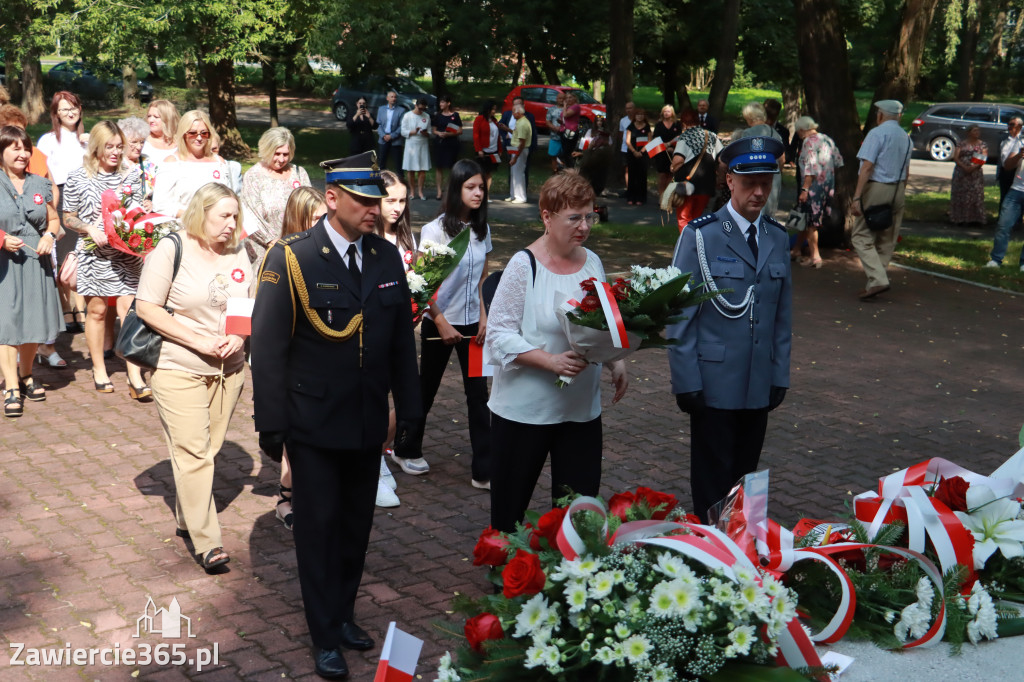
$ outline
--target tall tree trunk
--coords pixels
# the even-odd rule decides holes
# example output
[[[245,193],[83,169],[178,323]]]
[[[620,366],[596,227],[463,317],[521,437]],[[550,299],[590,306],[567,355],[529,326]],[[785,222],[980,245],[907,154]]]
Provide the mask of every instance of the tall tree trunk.
[[[1008,0],[997,0],[994,18],[992,35],[982,63],[976,70],[975,79],[975,85],[972,100],[981,102],[987,88],[987,80],[1000,49],[1004,29],[1007,21],[1008,9]]]
[[[21,88],[22,92],[21,109],[30,124],[34,124],[40,122],[48,112],[44,99],[43,81],[38,49],[34,48],[25,53],[22,61],[21,78]]]
[[[881,75],[871,103],[887,99],[894,99],[906,104],[913,99],[920,75],[922,58],[938,0],[906,0],[903,7],[900,24],[884,57]],[[864,129],[865,133],[876,124],[876,110],[873,103],[867,115]]]
[[[836,199],[834,215],[840,220],[844,214],[848,222],[852,221],[848,208],[856,183],[858,167],[856,155],[862,139],[850,73],[846,43],[837,0],[793,0],[797,22],[797,44],[807,110],[836,143],[847,163],[838,170],[836,181]],[[841,239],[827,230],[821,241],[835,243]],[[827,70],[819,67],[824,64],[830,65]]]
[[[222,59],[217,61],[204,63],[204,69],[208,91],[210,119],[221,138],[221,155],[229,158],[246,157],[251,151],[238,132],[235,103],[234,65],[231,59]]]
[[[599,79],[595,79],[592,83],[591,93],[595,100],[599,102],[604,102],[603,93],[603,81]]]
[[[139,90],[138,85],[138,78],[136,70],[133,64],[125,64],[122,68],[123,94],[122,101],[122,106],[129,111],[140,106]]]
[[[515,66],[511,78],[510,89],[516,87],[519,83],[520,74],[521,74],[524,63],[524,55],[522,51],[518,51]]]
[[[676,91],[676,95],[679,105],[677,114],[692,108],[694,108],[687,86],[680,77],[679,77]]]
[[[634,49],[634,0],[610,0],[609,29],[610,65],[606,105],[608,130],[614,135],[618,132],[618,121],[625,115],[625,104],[632,99],[634,83],[633,67]],[[619,163],[611,163],[609,167],[609,184],[614,183],[614,179],[621,174]],[[611,186],[620,186],[618,182]]]
[[[11,102],[17,102],[21,100],[22,94],[20,71],[20,64],[13,50],[9,49],[5,52],[6,85],[10,98]]]
[[[796,84],[785,84],[781,86],[783,110],[783,118],[784,124],[793,132],[796,121],[801,114],[800,109],[800,87]]]
[[[664,104],[675,106],[675,99],[678,82],[678,72],[674,62],[666,64],[662,71],[662,92]]]
[[[263,87],[266,89],[269,102],[269,107],[270,123],[271,127],[279,127],[277,83],[276,70],[277,61],[275,57],[265,55],[260,56],[261,70],[261,78]]]
[[[187,55],[184,62],[185,85],[187,89],[194,90],[199,88],[199,67],[194,56]]]
[[[431,60],[431,67],[432,87],[434,95],[438,97],[447,92],[447,84],[446,77],[447,61],[444,54],[436,51]]]
[[[559,85],[561,84],[560,78],[558,74],[558,63],[551,57],[550,53],[546,52],[541,55],[541,64],[545,79],[544,82],[548,84]]]
[[[539,83],[543,82],[544,76],[537,64],[536,60],[527,57],[525,61],[529,74],[529,80],[534,83]]]
[[[741,0],[724,0],[721,14],[723,18],[715,69],[709,97],[709,111],[713,117],[721,121],[725,106],[727,96],[732,84],[735,73],[735,65],[738,49],[738,38]]]
[[[291,53],[294,57],[290,60],[294,66],[294,70],[293,75],[296,81],[295,86],[303,92],[311,92],[313,88],[315,75],[309,63],[308,56],[309,53],[302,40],[294,40],[290,46]]]
[[[965,21],[963,28],[963,33],[959,49],[959,75],[957,91],[957,99],[964,101],[969,100],[973,91],[975,66],[981,23],[981,15],[980,8],[977,8],[973,17]]]
[[[157,49],[155,43],[149,42],[146,47],[146,55],[149,72],[148,80],[153,81],[157,81],[162,80],[159,71],[157,55]]]

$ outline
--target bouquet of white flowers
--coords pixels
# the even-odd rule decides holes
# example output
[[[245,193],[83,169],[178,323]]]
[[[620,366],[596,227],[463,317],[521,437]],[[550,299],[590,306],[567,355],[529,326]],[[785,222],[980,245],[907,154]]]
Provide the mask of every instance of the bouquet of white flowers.
[[[411,306],[414,323],[419,321],[445,279],[456,269],[468,246],[471,230],[464,229],[446,245],[427,240],[420,244],[420,256],[406,274],[411,296]]]

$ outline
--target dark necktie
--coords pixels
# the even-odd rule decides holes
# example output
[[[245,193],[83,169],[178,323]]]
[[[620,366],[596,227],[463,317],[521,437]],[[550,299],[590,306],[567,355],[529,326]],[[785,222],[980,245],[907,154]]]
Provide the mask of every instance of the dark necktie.
[[[747,233],[747,243],[753,255],[755,264],[758,258],[758,247],[756,237],[756,224],[751,224]]]
[[[347,251],[347,266],[355,281],[357,286],[361,287],[361,274],[356,259],[357,249],[355,244],[350,244],[350,245]]]

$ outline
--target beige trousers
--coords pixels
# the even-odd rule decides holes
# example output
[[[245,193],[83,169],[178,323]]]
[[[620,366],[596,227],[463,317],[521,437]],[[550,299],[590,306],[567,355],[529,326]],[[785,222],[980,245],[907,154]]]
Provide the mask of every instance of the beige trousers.
[[[218,375],[204,376],[177,370],[158,369],[152,374],[151,385],[170,453],[176,492],[176,519],[179,528],[189,532],[196,554],[202,556],[214,548],[223,546],[213,493],[214,458],[222,446],[231,416],[244,384],[244,374],[242,370],[223,376]]]
[[[851,232],[851,243],[860,260],[867,279],[866,289],[878,286],[889,286],[889,281],[886,270],[890,262],[899,236],[905,205],[905,180],[897,185],[890,185],[873,182],[867,184],[861,198],[862,207],[892,202],[893,224],[886,231],[874,232],[869,230],[862,215],[857,217]]]

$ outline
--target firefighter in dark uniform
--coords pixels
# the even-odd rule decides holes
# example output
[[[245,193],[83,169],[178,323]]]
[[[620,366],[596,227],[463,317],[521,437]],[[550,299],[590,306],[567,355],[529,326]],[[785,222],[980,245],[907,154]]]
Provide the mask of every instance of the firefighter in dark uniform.
[[[732,142],[719,156],[728,166],[727,182],[732,193],[730,201],[717,212],[690,222],[680,235],[673,262],[681,271],[693,273],[693,283],[707,283],[709,290],[727,290],[699,307],[683,311],[687,318],[667,330],[670,338],[680,339],[680,344],[669,348],[672,390],[681,410],[691,415],[691,485],[694,513],[707,523],[709,507],[727,495],[739,478],[757,469],[766,431],[768,412],[783,402],[789,382],[792,319],[791,282],[788,236],[784,227],[772,217],[760,215],[770,193],[774,175],[779,173],[777,159],[785,152],[782,143],[769,137],[751,137]]]
[[[382,196],[387,196],[372,152],[321,164],[326,170],[326,215],[308,231],[282,238],[268,253],[259,280],[252,323],[252,368],[256,427],[261,448],[277,462],[286,443],[292,469],[294,497],[294,535],[300,584],[318,675],[331,679],[345,678],[349,672],[340,648],[369,650],[375,643],[354,621],[354,608],[373,520],[381,448],[388,432],[388,392],[392,393],[400,425],[421,420],[421,404],[410,301],[403,264],[395,248],[372,232]]]

